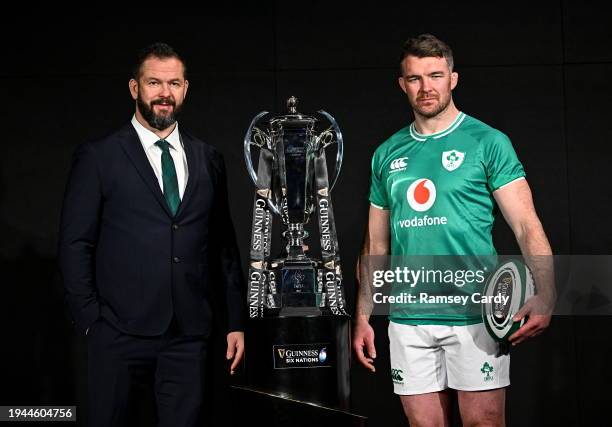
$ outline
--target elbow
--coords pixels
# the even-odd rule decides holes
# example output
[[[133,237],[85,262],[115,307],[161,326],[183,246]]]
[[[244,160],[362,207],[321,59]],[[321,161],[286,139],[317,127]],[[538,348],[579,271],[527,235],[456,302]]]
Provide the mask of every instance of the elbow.
[[[371,249],[369,255],[388,255],[389,253],[389,249],[388,245],[378,245],[371,247]]]

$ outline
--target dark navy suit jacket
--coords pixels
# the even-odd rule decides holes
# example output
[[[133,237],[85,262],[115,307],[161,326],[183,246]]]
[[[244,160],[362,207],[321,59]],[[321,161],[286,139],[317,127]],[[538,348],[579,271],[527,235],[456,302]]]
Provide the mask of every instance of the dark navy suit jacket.
[[[245,309],[244,284],[232,221],[229,213],[225,169],[222,157],[215,149],[184,132],[180,133],[184,146],[189,174],[183,198],[175,216],[171,214],[156,177],[133,126],[129,123],[116,132],[99,140],[82,144],[75,152],[62,209],[59,248],[59,262],[65,286],[67,304],[77,328],[84,331],[101,316],[125,333],[149,336],[160,335],[167,329],[174,313],[183,334],[209,335],[211,326],[211,291],[225,294],[228,331],[243,330]]]

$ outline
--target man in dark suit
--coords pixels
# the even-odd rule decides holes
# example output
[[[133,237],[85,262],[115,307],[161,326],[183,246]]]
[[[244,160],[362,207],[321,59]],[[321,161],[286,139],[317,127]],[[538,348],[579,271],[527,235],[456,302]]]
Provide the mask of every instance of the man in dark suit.
[[[243,356],[244,283],[227,198],[226,175],[222,157],[215,149],[178,128],[176,118],[188,89],[184,61],[170,46],[158,42],[142,51],[129,88],[137,108],[132,121],[107,137],[81,145],[75,153],[62,209],[59,251],[60,266],[65,284],[67,302],[77,329],[88,335],[89,425],[118,426],[126,424],[131,393],[138,384],[153,382],[159,426],[196,426],[202,403],[207,340],[211,327],[210,292],[225,293],[227,304],[227,359],[233,359],[230,370],[232,374]],[[211,274],[218,268],[220,274]]]

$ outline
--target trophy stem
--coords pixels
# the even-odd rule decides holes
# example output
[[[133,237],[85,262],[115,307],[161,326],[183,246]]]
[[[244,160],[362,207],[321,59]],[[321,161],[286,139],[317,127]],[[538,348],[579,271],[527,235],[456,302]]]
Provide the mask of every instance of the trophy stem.
[[[308,233],[304,229],[304,223],[289,223],[287,231],[282,234],[287,240],[287,245],[286,249],[288,255],[287,260],[292,261],[301,261],[307,259],[307,258],[304,252],[304,239],[308,237]]]

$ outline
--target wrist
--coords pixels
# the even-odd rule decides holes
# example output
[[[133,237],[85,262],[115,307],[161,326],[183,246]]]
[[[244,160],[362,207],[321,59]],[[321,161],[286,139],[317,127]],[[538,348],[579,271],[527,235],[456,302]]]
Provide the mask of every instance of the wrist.
[[[369,315],[361,314],[354,316],[354,322],[356,325],[369,324]]]

